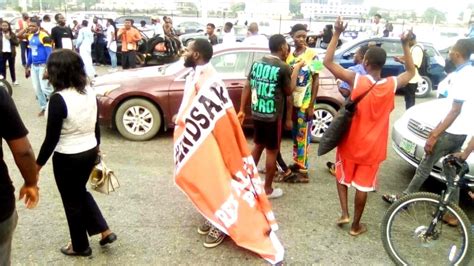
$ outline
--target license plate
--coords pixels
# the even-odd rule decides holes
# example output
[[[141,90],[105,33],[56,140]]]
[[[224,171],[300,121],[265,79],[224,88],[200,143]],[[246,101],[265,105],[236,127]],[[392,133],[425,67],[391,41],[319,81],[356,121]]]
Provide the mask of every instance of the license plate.
[[[399,145],[400,148],[409,155],[414,157],[416,149],[416,144],[406,139],[402,139]]]

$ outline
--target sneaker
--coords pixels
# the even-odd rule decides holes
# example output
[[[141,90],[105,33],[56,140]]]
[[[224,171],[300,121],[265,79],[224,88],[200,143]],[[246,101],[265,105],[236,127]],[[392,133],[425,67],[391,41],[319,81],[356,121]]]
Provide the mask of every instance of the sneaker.
[[[283,190],[280,188],[274,188],[271,194],[267,194],[267,198],[269,199],[273,199],[282,197],[283,195]]]
[[[390,204],[392,204],[399,200],[401,196],[397,195],[386,194],[382,196],[382,199],[386,202]]]
[[[203,244],[205,246],[203,247],[211,248],[215,247],[222,243],[226,236],[226,235],[217,228],[213,226],[211,226],[211,228]]]
[[[108,69],[109,74],[110,73],[114,73],[118,71],[118,69],[116,68],[112,68]]]
[[[199,226],[197,230],[199,234],[203,235],[207,235],[209,232],[212,226],[212,225],[208,220],[204,220],[206,221],[200,226]]]
[[[16,81],[14,81],[13,84],[15,86],[19,86],[20,84]]]

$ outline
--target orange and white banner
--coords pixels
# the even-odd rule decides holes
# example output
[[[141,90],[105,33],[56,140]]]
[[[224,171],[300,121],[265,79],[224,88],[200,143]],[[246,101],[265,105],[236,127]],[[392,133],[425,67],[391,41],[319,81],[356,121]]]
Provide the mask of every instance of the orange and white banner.
[[[275,233],[278,228],[269,202],[264,191],[263,184],[251,155],[244,135],[227,91],[223,83],[216,79],[211,79],[199,89],[196,95],[189,90],[185,91],[182,104],[177,118],[174,136],[175,180],[176,184],[190,199],[202,215],[223,232],[230,236],[236,244],[257,253],[269,262],[275,264],[283,260],[284,249]]]

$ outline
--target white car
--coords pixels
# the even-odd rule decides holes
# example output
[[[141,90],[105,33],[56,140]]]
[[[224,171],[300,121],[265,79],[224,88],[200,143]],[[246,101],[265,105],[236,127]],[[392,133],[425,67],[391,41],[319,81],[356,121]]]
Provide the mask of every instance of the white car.
[[[417,167],[424,154],[424,148],[427,137],[431,131],[447,113],[452,104],[451,100],[445,98],[434,100],[417,105],[407,110],[403,116],[395,122],[392,132],[393,147],[397,154],[413,166]],[[470,171],[466,176],[469,187],[474,187],[474,156],[470,156],[467,161],[469,165]],[[444,177],[441,175],[442,163],[442,159],[432,168],[431,176],[444,181]],[[463,146],[464,149],[470,140],[469,132],[465,132],[468,136]],[[462,121],[468,123],[473,123],[474,120]]]

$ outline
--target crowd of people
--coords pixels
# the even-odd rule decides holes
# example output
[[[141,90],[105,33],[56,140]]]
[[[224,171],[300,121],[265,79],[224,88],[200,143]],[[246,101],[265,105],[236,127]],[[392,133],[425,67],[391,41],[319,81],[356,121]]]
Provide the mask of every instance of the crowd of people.
[[[236,112],[228,99],[226,90],[210,62],[216,41],[214,24],[207,24],[208,39],[198,39],[191,42],[183,56],[185,66],[194,69],[186,79],[183,101],[177,116],[175,135],[175,155],[176,170],[193,163],[182,159],[197,151],[199,147],[187,148],[178,145],[189,145],[190,140],[186,139],[187,127],[201,125],[203,131],[191,137],[196,139],[212,132],[213,138],[198,143],[225,167],[215,174],[229,175],[234,180],[244,180],[243,172],[252,176],[264,150],[266,154],[264,183],[251,185],[256,198],[273,199],[283,197],[283,190],[274,186],[274,182],[301,183],[311,182],[309,159],[311,138],[310,132],[322,64],[341,82],[339,86],[343,96],[359,103],[347,134],[338,145],[334,163],[327,163],[334,176],[342,213],[335,223],[341,227],[352,222],[349,234],[356,237],[368,230],[361,221],[368,193],[376,189],[378,171],[387,154],[390,112],[395,108],[395,92],[417,81],[420,58],[413,32],[405,32],[400,38],[404,54],[398,61],[405,63],[406,71],[397,76],[382,78],[382,70],[388,54],[378,46],[360,47],[354,59],[357,65],[351,69],[345,69],[332,60],[340,38],[347,26],[339,17],[331,29],[332,33],[327,45],[327,52],[322,63],[315,51],[307,45],[307,26],[300,24],[293,25],[290,33],[295,45],[293,51],[282,34],[274,34],[266,42],[271,53],[251,63],[248,79],[242,92],[240,109]],[[91,46],[107,48],[112,59],[118,46],[117,41],[121,41],[122,63],[123,68],[134,68],[137,44],[141,37],[132,20],[127,19],[123,28],[117,30],[113,21],[109,20],[105,29],[96,18],[90,26],[86,20],[70,29],[61,13],[55,16],[56,25],[44,26],[37,17],[30,18],[24,13],[17,33],[13,33],[9,24],[3,21],[0,48],[2,58],[14,58],[15,46],[19,45],[26,76],[31,78],[41,110],[38,115],[42,116],[48,111],[46,135],[37,160],[27,138],[28,131],[22,121],[10,96],[0,90],[0,120],[6,122],[0,129],[0,137],[6,139],[25,182],[19,193],[29,209],[35,207],[39,199],[37,183],[41,169],[52,155],[54,175],[65,210],[71,241],[59,251],[70,256],[90,256],[92,252],[87,235],[101,234],[100,245],[106,245],[115,241],[118,237],[111,231],[92,196],[86,189],[87,180],[100,152],[100,131],[98,125],[98,108],[94,93],[87,83],[87,78],[96,75],[92,62]],[[462,125],[459,118],[473,113],[474,93],[465,85],[474,83],[474,67],[469,64],[469,57],[474,51],[473,43],[462,39],[454,45],[449,56],[457,68],[441,86],[446,86],[453,107],[431,133],[425,147],[425,155],[415,176],[404,194],[416,192],[428,176],[433,165],[444,155],[459,152],[468,132],[474,133],[471,125]],[[7,204],[0,204],[0,264],[9,264],[12,235],[17,219],[12,185],[0,148],[0,199]],[[224,239],[233,223],[225,220],[214,205],[211,213],[201,210],[207,221],[198,228],[198,233],[207,235],[203,246],[216,248]],[[235,127],[234,121],[242,123],[246,117],[251,118],[254,125],[253,148],[249,157],[244,157],[246,142],[240,126]],[[280,146],[283,129],[292,130],[293,152],[293,163],[288,166],[282,158]],[[170,18],[164,17],[163,34],[171,40],[171,49],[182,50]],[[258,33],[258,24],[250,23],[249,28],[250,35],[245,41],[249,44],[259,45],[265,43]],[[231,22],[224,26],[223,42],[235,42]],[[352,221],[348,206],[348,187],[356,188]],[[465,161],[474,148],[474,137],[466,149],[457,156]],[[386,194],[383,199],[392,203],[401,196]],[[238,147],[241,153],[234,157],[235,150],[223,150],[225,145]],[[210,197],[209,191],[195,189],[193,194],[206,193]],[[274,219],[273,214],[265,213],[270,224]],[[409,97],[406,108],[411,107],[415,102]],[[245,113],[246,107],[250,102],[251,114]],[[100,63],[103,58],[97,53],[96,60]],[[112,60],[112,69],[116,68],[116,60]],[[43,23],[48,23],[48,17],[43,17]],[[199,169],[211,169],[202,164]],[[208,171],[194,175],[209,175]],[[178,170],[175,177],[181,177]],[[16,81],[13,71],[12,80]]]

